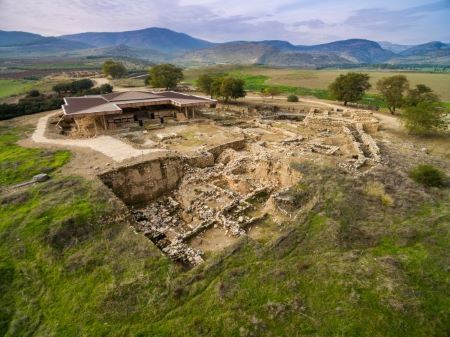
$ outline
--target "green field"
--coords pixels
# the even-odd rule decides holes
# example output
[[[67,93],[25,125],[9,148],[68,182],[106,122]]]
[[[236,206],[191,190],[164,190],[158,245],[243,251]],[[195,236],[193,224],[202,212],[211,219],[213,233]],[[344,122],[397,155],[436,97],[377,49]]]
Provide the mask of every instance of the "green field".
[[[225,72],[242,78],[246,80],[247,90],[258,90],[262,87],[271,85],[280,87],[283,92],[289,92],[296,93],[300,95],[309,95],[321,98],[329,98],[326,90],[330,83],[338,76],[349,71],[355,71],[368,73],[371,78],[372,89],[369,92],[369,98],[376,96],[375,84],[380,78],[397,74],[403,74],[409,79],[411,86],[421,83],[430,86],[440,97],[443,101],[450,101],[450,73],[440,73],[385,71],[378,71],[361,69],[351,70],[308,70],[296,69],[274,68],[255,66],[216,66],[216,67],[189,69],[185,71],[186,80],[192,83],[199,74],[207,72]]]
[[[2,185],[28,180],[34,172],[48,169],[53,179],[39,185],[0,194],[0,336],[134,336],[313,336],[404,337],[447,336],[450,321],[449,312],[448,255],[450,214],[448,190],[428,191],[426,197],[414,196],[415,186],[400,190],[396,184],[405,178],[392,167],[376,176],[353,177],[333,168],[310,165],[295,165],[293,169],[301,171],[303,179],[289,191],[295,200],[321,200],[309,213],[278,228],[269,218],[262,226],[274,226],[279,235],[263,241],[242,238],[233,246],[222,252],[207,255],[205,263],[189,271],[169,262],[145,236],[134,234],[120,208],[99,183],[65,175],[58,170],[68,159],[67,153],[22,148],[14,144],[25,130],[3,127],[0,133],[0,156],[3,167]],[[395,204],[392,208],[367,188],[376,179],[381,179]]]
[[[4,79],[0,79],[0,98],[5,98],[14,95],[22,94],[30,90],[35,86],[36,82],[34,81],[18,80]]]

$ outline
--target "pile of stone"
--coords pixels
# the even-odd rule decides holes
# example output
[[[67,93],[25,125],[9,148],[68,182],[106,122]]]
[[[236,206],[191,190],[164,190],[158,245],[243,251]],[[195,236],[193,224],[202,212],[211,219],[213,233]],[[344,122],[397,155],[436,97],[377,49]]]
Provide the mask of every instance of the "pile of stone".
[[[317,142],[315,143],[310,144],[311,148],[312,153],[313,152],[329,155],[333,155],[339,150],[339,146],[335,146],[318,143]]]
[[[361,167],[366,163],[367,159],[362,148],[361,143],[357,141],[354,135],[350,129],[346,126],[342,126],[342,130],[347,136],[352,143],[357,154],[356,156],[356,160],[352,163],[353,168],[357,169]]]
[[[166,197],[155,202],[142,209],[136,210],[131,210],[138,224],[138,230],[143,232],[150,231],[165,233],[170,227],[178,227],[182,221],[179,216],[178,211],[180,204],[171,197]]]
[[[200,249],[195,249],[191,247],[179,240],[176,240],[170,244],[162,249],[162,250],[172,261],[177,262],[188,263],[195,266],[205,261],[202,258],[203,253]]]
[[[376,163],[380,163],[381,161],[380,150],[378,146],[372,137],[366,133],[365,132],[362,123],[356,123],[356,129],[363,143],[368,149],[370,153],[371,159]]]

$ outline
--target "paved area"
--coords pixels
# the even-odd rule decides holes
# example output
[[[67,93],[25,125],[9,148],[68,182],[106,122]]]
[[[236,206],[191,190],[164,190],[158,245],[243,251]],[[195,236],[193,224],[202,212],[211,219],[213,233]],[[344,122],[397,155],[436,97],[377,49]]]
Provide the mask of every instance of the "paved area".
[[[100,152],[118,162],[131,158],[145,155],[151,153],[166,151],[161,149],[137,149],[126,143],[110,136],[103,136],[87,139],[54,139],[46,137],[45,134],[46,127],[48,123],[48,119],[57,113],[51,113],[39,119],[35,130],[31,137],[32,140],[37,143],[41,143],[52,144],[61,146],[90,148],[91,149]]]

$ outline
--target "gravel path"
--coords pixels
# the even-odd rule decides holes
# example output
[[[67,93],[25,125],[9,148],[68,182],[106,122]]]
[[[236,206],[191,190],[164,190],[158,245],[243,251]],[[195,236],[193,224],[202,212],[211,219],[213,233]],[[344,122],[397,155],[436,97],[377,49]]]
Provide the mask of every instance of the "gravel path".
[[[98,137],[87,139],[53,139],[45,137],[45,132],[48,121],[48,119],[57,113],[51,113],[39,119],[35,130],[31,137],[32,140],[37,143],[42,143],[66,146],[85,147],[100,152],[118,162],[120,162],[130,158],[141,156],[151,153],[158,152],[163,152],[166,150],[158,149],[135,149],[130,145],[110,136],[105,136],[103,135]]]

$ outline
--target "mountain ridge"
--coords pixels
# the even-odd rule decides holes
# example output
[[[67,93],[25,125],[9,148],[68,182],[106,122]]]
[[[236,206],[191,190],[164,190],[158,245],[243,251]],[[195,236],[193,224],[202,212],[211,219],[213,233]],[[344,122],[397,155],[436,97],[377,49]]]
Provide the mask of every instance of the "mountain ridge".
[[[168,61],[178,63],[223,64],[262,64],[276,66],[313,67],[320,67],[344,65],[414,63],[432,64],[435,60],[442,64],[450,65],[450,44],[434,41],[414,46],[398,45],[357,38],[335,41],[314,45],[296,45],[284,40],[238,41],[216,43],[196,38],[184,33],[176,32],[166,28],[151,27],[143,29],[118,32],[89,32],[51,37],[45,37],[38,34],[16,31],[0,31],[0,57],[18,56],[75,55],[103,55],[107,57],[130,56],[156,62]]]

